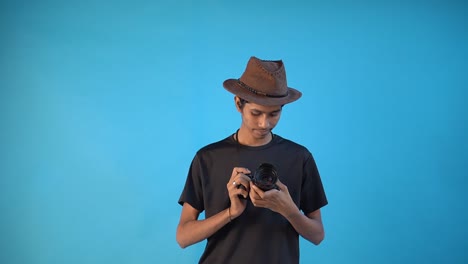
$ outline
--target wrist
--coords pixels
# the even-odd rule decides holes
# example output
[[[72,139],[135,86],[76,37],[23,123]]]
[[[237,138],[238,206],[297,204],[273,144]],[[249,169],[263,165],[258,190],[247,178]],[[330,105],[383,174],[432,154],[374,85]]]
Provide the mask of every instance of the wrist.
[[[230,207],[227,208],[228,216],[228,222],[231,222],[233,219],[231,214]]]
[[[296,218],[296,217],[301,215],[301,213],[299,209],[295,206],[294,205],[293,209],[288,210],[288,211],[284,214],[285,218],[289,219]]]

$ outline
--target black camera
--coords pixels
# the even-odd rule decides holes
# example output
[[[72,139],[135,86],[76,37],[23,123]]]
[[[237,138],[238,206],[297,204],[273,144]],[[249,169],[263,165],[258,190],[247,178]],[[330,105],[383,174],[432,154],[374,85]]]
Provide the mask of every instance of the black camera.
[[[273,189],[279,189],[276,183],[278,180],[278,176],[276,168],[271,164],[267,163],[262,163],[258,167],[253,174],[254,175],[250,174],[247,175],[255,185],[261,189],[261,190],[266,191]]]

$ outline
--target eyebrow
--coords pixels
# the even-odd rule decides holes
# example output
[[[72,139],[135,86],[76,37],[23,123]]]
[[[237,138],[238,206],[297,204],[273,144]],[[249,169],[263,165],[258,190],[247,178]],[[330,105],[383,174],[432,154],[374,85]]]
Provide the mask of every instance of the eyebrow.
[[[273,113],[277,113],[282,111],[282,108],[279,108],[279,109],[268,112],[262,111],[258,109],[254,108],[252,108],[251,111],[255,111],[257,112],[269,114]]]

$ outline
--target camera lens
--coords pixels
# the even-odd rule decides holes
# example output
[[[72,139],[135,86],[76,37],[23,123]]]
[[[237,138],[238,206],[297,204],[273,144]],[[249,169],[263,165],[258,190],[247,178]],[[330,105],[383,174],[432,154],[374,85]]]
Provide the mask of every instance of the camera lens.
[[[270,190],[276,187],[275,183],[277,182],[278,178],[277,172],[275,167],[271,164],[267,163],[262,163],[257,169],[254,174],[253,180],[254,182],[258,187],[264,191]]]

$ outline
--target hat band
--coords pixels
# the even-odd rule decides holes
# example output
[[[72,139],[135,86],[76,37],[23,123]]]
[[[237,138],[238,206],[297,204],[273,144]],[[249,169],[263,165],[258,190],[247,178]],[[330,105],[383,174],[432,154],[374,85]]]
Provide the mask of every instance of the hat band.
[[[282,98],[288,96],[288,90],[285,94],[281,95],[275,95],[269,94],[259,91],[256,90],[244,83],[238,79],[237,81],[240,86],[257,95],[260,95],[273,98]]]

